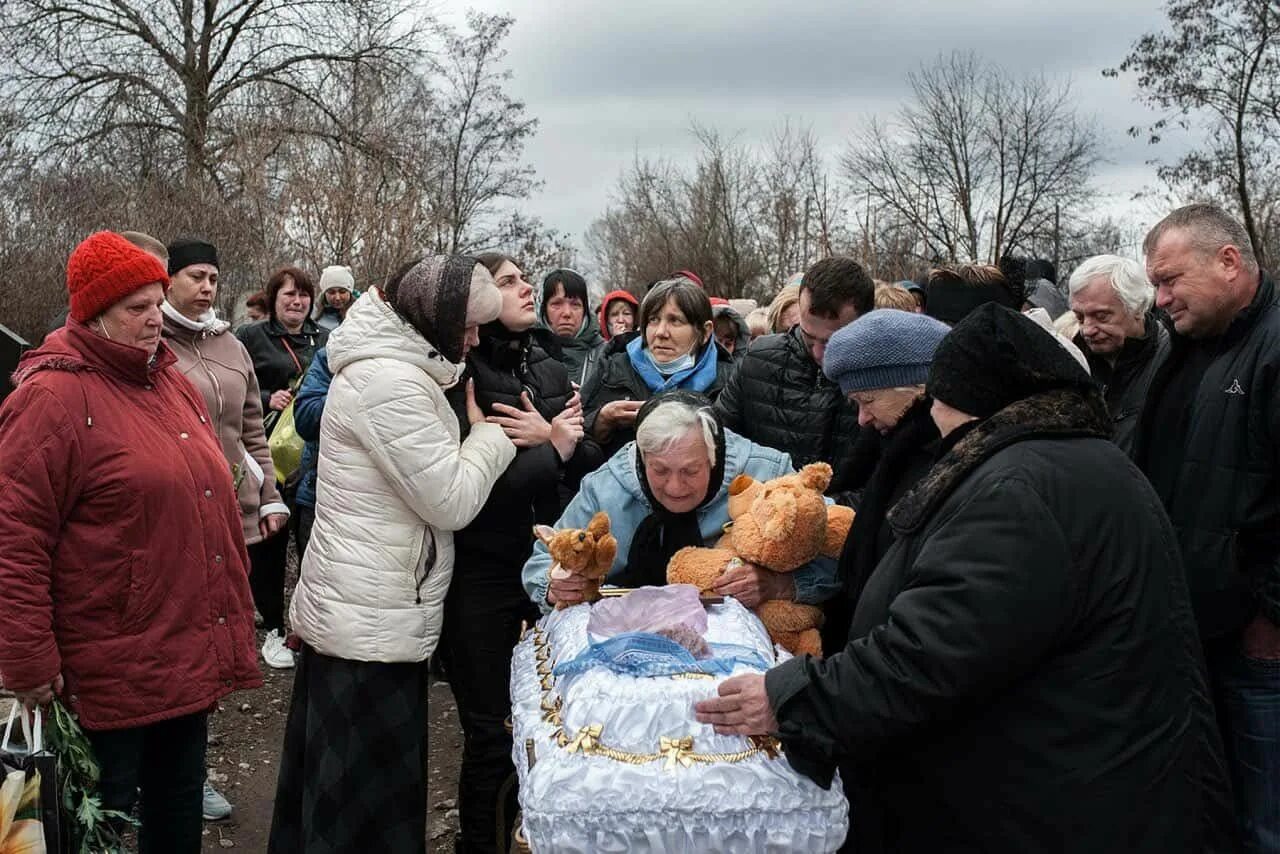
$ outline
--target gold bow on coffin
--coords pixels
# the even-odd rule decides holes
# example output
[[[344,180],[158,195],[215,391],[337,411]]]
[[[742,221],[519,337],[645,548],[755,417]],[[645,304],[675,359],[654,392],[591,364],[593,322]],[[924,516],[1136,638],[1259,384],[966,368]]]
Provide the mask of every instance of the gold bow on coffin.
[[[660,754],[668,759],[663,770],[674,771],[678,763],[687,768],[692,766],[693,762],[691,756],[693,745],[693,740],[691,736],[687,736],[680,738],[671,738],[663,736],[660,740]]]
[[[560,698],[544,697],[541,704],[541,709],[543,713],[543,721],[556,726],[561,726],[561,713],[562,707]]]
[[[602,725],[598,724],[581,727],[576,736],[567,744],[566,748],[570,754],[581,750],[584,754],[592,752],[598,745],[598,741],[602,733]]]

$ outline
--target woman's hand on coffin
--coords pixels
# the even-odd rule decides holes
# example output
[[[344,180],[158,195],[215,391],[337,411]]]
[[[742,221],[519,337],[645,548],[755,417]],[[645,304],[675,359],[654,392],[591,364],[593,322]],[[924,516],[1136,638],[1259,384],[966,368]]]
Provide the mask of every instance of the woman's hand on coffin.
[[[766,735],[778,731],[778,723],[769,702],[765,686],[764,674],[745,674],[726,680],[719,685],[719,696],[695,704],[696,719],[702,723],[712,725],[717,733],[723,735]]]
[[[794,581],[789,574],[773,572],[750,563],[743,563],[729,566],[716,582],[713,589],[715,593],[724,596],[731,596],[738,600],[744,607],[755,608],[765,601],[782,599],[789,601],[794,599],[795,589]]]

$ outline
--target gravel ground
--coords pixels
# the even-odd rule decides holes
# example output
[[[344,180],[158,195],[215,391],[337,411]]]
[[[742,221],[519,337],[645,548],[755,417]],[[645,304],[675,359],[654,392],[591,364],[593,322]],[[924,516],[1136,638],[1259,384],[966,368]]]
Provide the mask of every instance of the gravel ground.
[[[223,699],[209,721],[209,746],[206,760],[211,780],[233,805],[233,813],[228,819],[204,824],[202,854],[235,850],[257,853],[266,851],[275,794],[279,762],[293,682],[294,670],[273,670],[260,662],[265,684],[261,688],[233,693]],[[429,688],[428,733],[429,737],[427,851],[436,854],[451,852],[458,825],[456,790],[463,738],[448,683],[432,682]],[[290,596],[297,577],[297,558],[290,544],[285,597]],[[126,839],[126,854],[137,852],[133,839]],[[258,632],[257,642],[261,646],[263,632]],[[7,699],[0,706],[8,710]]]

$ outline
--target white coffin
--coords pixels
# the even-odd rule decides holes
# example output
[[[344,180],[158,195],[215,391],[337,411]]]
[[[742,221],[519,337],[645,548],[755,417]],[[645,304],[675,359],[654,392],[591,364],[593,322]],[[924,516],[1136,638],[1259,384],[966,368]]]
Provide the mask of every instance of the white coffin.
[[[518,771],[524,835],[535,854],[591,854],[622,851],[681,854],[716,852],[832,852],[845,840],[849,813],[839,780],[827,791],[794,772],[772,740],[755,743],[745,737],[719,735],[694,719],[693,703],[715,695],[722,677],[638,677],[619,675],[601,666],[572,676],[551,676],[554,665],[572,660],[589,645],[586,628],[591,606],[581,605],[546,616],[515,648],[512,666],[514,758]],[[708,609],[707,641],[749,647],[770,663],[781,659],[757,618],[732,599]],[[762,671],[739,663],[731,675]]]

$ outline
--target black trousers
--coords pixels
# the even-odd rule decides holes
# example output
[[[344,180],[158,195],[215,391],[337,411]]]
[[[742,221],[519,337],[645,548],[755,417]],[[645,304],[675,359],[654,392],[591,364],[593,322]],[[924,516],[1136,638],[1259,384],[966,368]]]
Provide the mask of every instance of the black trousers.
[[[263,628],[268,632],[275,630],[283,635],[284,621],[284,582],[288,543],[288,537],[283,530],[258,543],[247,546],[251,567],[249,580],[254,604],[263,618]]]
[[[300,566],[310,539],[315,519],[315,508],[302,504],[296,504],[291,519],[291,524]]]
[[[455,850],[464,854],[490,854],[498,850],[499,833],[504,851],[510,838],[517,806],[515,786],[503,786],[516,772],[511,758],[512,740],[504,725],[512,710],[509,687],[512,650],[518,641],[522,620],[531,624],[541,616],[520,585],[518,569],[499,578],[488,577],[487,567],[468,566],[465,558],[461,558],[446,601],[441,649],[443,662],[465,735],[459,786],[460,833]],[[503,811],[503,828],[497,828],[500,804]]]
[[[200,854],[202,839],[202,794],[206,771],[207,713],[202,712],[139,727],[105,731],[85,730],[102,771],[99,787],[103,807],[129,813],[141,797],[139,840],[139,854]]]

